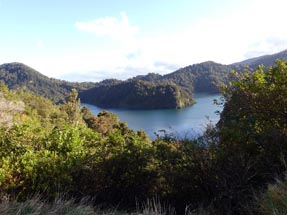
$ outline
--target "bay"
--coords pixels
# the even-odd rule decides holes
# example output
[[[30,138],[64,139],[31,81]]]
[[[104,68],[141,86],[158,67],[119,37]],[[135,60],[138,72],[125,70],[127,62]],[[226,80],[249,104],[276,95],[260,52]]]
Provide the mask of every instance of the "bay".
[[[155,132],[160,135],[163,135],[164,131],[178,138],[192,138],[202,134],[206,127],[210,123],[215,124],[219,119],[219,115],[214,112],[218,111],[222,111],[222,107],[214,104],[214,99],[219,99],[221,95],[219,94],[197,94],[193,96],[195,97],[197,103],[192,106],[179,109],[146,110],[113,109],[104,109],[112,112],[116,114],[122,122],[127,122],[129,127],[135,131],[142,130],[148,134],[151,139],[155,139]],[[82,105],[86,106],[90,109],[93,114],[97,115],[103,108],[98,107],[93,105],[83,103]]]

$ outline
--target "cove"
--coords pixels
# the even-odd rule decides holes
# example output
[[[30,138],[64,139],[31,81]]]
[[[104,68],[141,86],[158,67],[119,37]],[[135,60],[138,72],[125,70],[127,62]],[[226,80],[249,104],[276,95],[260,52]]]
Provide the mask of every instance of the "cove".
[[[104,109],[115,113],[119,117],[120,121],[128,123],[128,127],[136,131],[138,130],[142,130],[148,134],[151,139],[155,139],[155,132],[161,135],[163,130],[172,135],[179,138],[192,138],[202,134],[205,129],[206,125],[210,122],[214,124],[218,122],[220,116],[214,112],[218,111],[222,111],[222,107],[214,104],[214,99],[219,99],[221,95],[219,94],[197,94],[193,96],[195,97],[197,103],[192,106],[179,109],[148,110],[140,110],[118,109]],[[97,115],[103,109],[93,105],[83,103],[82,105],[86,106],[90,109],[93,114]]]

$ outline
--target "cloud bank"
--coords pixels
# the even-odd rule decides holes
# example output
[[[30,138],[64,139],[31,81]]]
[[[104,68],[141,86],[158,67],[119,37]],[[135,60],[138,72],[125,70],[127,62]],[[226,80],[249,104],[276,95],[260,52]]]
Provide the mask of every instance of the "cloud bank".
[[[250,0],[247,7],[236,11],[232,11],[221,16],[204,18],[193,24],[188,25],[173,31],[173,29],[161,29],[155,32],[142,32],[145,31],[131,22],[126,12],[120,13],[120,17],[105,17],[92,20],[75,22],[75,26],[78,31],[85,32],[92,35],[96,38],[101,37],[111,41],[109,46],[104,51],[95,49],[94,51],[83,53],[72,58],[81,62],[78,68],[74,67],[74,71],[93,71],[87,72],[82,76],[93,77],[95,81],[100,81],[105,77],[123,79],[152,72],[163,74],[171,72],[181,67],[210,60],[220,63],[227,64],[236,62],[261,55],[275,53],[287,48],[287,28],[282,27],[279,21],[287,18],[284,7],[277,7],[276,5],[284,4],[284,0],[275,0],[272,2],[261,0]],[[85,62],[85,68],[80,67]],[[67,73],[64,78],[69,78]],[[96,62],[91,59],[98,59]]]

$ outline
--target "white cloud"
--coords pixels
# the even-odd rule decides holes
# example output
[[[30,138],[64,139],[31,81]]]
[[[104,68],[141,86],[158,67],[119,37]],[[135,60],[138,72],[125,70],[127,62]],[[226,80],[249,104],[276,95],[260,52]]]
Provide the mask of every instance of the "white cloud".
[[[90,33],[95,34],[95,40],[100,36],[109,38],[114,41],[106,47],[102,45],[103,49],[100,49],[92,44],[90,49],[66,53],[52,57],[45,63],[38,60],[37,65],[45,65],[44,69],[48,72],[54,71],[54,74],[60,74],[55,72],[53,68],[58,68],[62,77],[72,80],[100,81],[105,78],[112,78],[125,79],[137,75],[155,72],[163,74],[171,72],[178,68],[205,61],[210,60],[220,63],[228,64],[240,61],[250,57],[254,57],[263,54],[269,54],[277,52],[287,48],[287,29],[282,25],[287,19],[287,13],[285,13],[285,7],[277,5],[285,5],[284,0],[273,0],[272,2],[261,0],[249,0],[247,6],[216,17],[204,17],[198,22],[173,31],[175,29],[162,29],[157,32],[144,32],[144,34],[139,34],[144,30],[136,26],[131,24],[126,13],[121,13],[121,18],[111,17],[101,18],[85,22],[77,22],[75,25],[78,30]],[[81,74],[82,79],[78,79],[75,74]]]
[[[127,40],[133,37],[139,31],[138,27],[134,26],[131,25],[129,21],[128,17],[125,12],[121,12],[121,18],[120,20],[115,17],[109,17],[101,18],[90,21],[83,22],[81,21],[76,22],[75,26],[78,30],[93,33],[99,36],[107,36],[115,40]]]
[[[227,64],[246,59],[246,53],[255,52],[264,54],[269,53],[275,53],[287,48],[287,28],[284,28],[284,22],[287,18],[287,14],[283,6],[286,4],[283,0],[266,1],[258,0],[250,1],[245,7],[240,10],[231,12],[221,16],[204,18],[199,22],[171,34],[163,34],[156,37],[143,39],[141,47],[143,55],[148,56],[154,60],[176,64],[183,66],[204,61],[211,60],[221,63]]]

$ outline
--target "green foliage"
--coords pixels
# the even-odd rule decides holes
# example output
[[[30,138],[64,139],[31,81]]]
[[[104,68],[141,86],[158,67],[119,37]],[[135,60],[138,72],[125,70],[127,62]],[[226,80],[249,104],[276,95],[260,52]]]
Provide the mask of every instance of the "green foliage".
[[[108,108],[114,107],[119,108],[142,109],[152,109],[175,108],[181,108],[185,106],[193,104],[192,94],[188,93],[172,82],[166,82],[155,83],[139,80],[129,80],[127,81],[114,83],[114,82],[103,83],[92,89],[80,93],[80,98],[81,96],[83,102],[95,104],[95,105]]]
[[[72,89],[70,94],[68,95],[67,102],[66,100],[62,106],[61,104],[61,110],[65,112],[66,113],[68,122],[72,124],[83,124],[83,119],[80,106],[80,100],[78,97],[78,93],[76,89]]]
[[[63,102],[68,95],[71,89],[75,88],[80,91],[88,89],[94,87],[95,83],[75,83],[49,78],[45,76],[33,69],[23,64],[19,63],[9,63],[0,65],[0,80],[4,81],[8,88],[16,90],[21,89],[27,92],[31,92],[35,94],[49,99],[56,103]]]
[[[286,178],[283,180],[277,180],[276,183],[272,184],[269,185],[267,191],[261,194],[258,199],[258,207],[255,211],[254,214],[266,215],[273,214],[279,215],[283,215],[287,213],[287,189]]]
[[[201,207],[211,214],[246,214],[250,211],[264,208],[268,215],[268,210],[270,187],[259,202],[254,197],[254,193],[265,191],[268,183],[273,183],[275,177],[283,178],[286,171],[287,141],[287,109],[287,67],[285,63],[278,61],[276,66],[266,69],[260,67],[254,72],[235,73],[235,79],[224,90],[225,103],[220,122],[214,127],[209,126],[203,136],[195,140],[177,140],[170,136],[159,137],[154,141],[149,140],[144,132],[130,130],[126,123],[121,123],[116,115],[106,111],[100,112],[96,117],[86,108],[80,108],[77,90],[72,90],[66,102],[61,105],[55,105],[49,100],[22,91],[12,92],[2,85],[2,98],[6,101],[24,102],[23,110],[17,112],[10,126],[0,125],[0,198],[12,194],[19,196],[19,200],[23,200],[36,193],[41,193],[51,201],[56,197],[58,192],[64,192],[78,199],[87,196],[95,197],[95,202],[105,206],[117,206],[121,208],[133,209],[137,201],[141,203],[155,196],[173,206],[180,215],[187,211],[200,211]],[[147,84],[142,81],[136,81],[134,86],[126,82],[128,89],[136,89],[129,96],[134,99],[137,93],[152,92],[159,92],[176,96],[179,91],[171,84]],[[279,186],[284,191],[278,200],[272,195],[272,202],[279,210],[283,209],[285,190]],[[119,81],[111,80],[104,84],[118,85]],[[278,195],[277,189],[274,195]]]
[[[88,154],[87,159],[86,168],[82,170],[78,173],[78,186],[76,190],[81,193],[85,193],[90,196],[97,196],[96,201],[107,204],[116,203],[126,208],[135,205],[135,199],[138,199],[140,202],[146,199],[146,197],[150,195],[149,190],[153,183],[153,175],[155,174],[152,167],[153,148],[150,142],[147,142],[132,131],[124,134],[121,130],[114,130],[109,132],[108,136],[102,140],[96,145],[89,149],[94,153]]]
[[[10,89],[21,89],[27,92],[31,92],[50,99],[54,102],[61,103],[69,96],[69,93],[73,88],[80,92],[80,96],[83,102],[90,103],[105,107],[122,107],[136,109],[148,109],[171,108],[179,108],[193,104],[192,94],[182,89],[171,81],[163,81],[155,83],[144,81],[136,81],[130,80],[123,82],[116,80],[106,80],[98,84],[92,83],[77,83],[67,82],[49,78],[43,75],[24,64],[16,63],[0,65],[0,80],[4,81]]]
[[[80,96],[84,102],[94,104],[98,106],[107,107],[142,109],[178,108],[193,104],[195,102],[192,96],[193,92],[198,93],[204,92],[213,93],[218,93],[219,91],[217,85],[226,83],[230,80],[229,71],[234,68],[238,68],[243,69],[243,67],[237,66],[231,66],[223,65],[212,62],[204,62],[206,63],[197,64],[180,69],[172,73],[163,76],[155,74],[149,74],[145,76],[140,76],[124,81],[118,81],[112,80],[99,83],[96,87],[86,91],[81,92]]]
[[[230,86],[226,88],[225,92],[226,105],[222,114],[219,126],[221,130],[221,138],[224,143],[226,138],[229,142],[245,142],[237,146],[239,147],[243,147],[251,154],[267,154],[263,156],[280,156],[280,152],[284,154],[287,150],[285,142],[286,142],[287,128],[286,119],[287,105],[287,67],[285,63],[278,61],[276,66],[269,69],[265,72],[261,66],[254,73],[250,74],[247,72],[243,74],[236,74],[238,81],[234,81]],[[230,148],[230,144],[226,142],[226,147]],[[278,161],[279,157],[274,158]],[[269,153],[273,151],[273,155]]]
[[[6,96],[9,92],[9,90],[7,86],[4,81],[1,80],[0,83],[0,92],[5,93]]]
[[[226,65],[218,64],[210,61],[202,63],[192,65],[178,70],[172,73],[166,75],[161,79],[172,81],[178,85],[182,87],[188,92],[203,93],[201,92],[216,93],[220,92],[217,85],[226,83],[229,79],[228,73],[234,68],[232,65]]]
[[[229,85],[225,87],[224,96],[226,103],[219,122],[217,126],[217,147],[215,152],[216,158],[216,172],[213,184],[217,187],[213,191],[216,197],[214,203],[215,207],[220,208],[222,213],[227,211],[234,214],[239,211],[244,211],[248,204],[254,204],[254,192],[263,189],[269,183],[273,181],[275,176],[281,176],[286,169],[285,160],[287,153],[286,113],[287,95],[287,70],[286,63],[277,61],[277,65],[266,70],[262,66],[252,73],[248,71],[240,74],[234,73],[236,80]]]
[[[77,93],[74,89],[68,99],[63,105],[57,106],[45,99],[31,94],[22,92],[18,93],[18,99],[25,101],[25,111],[11,127],[2,126],[0,130],[0,195],[16,194],[20,199],[24,199],[35,193],[41,193],[49,199],[55,198],[58,192],[68,192],[80,198],[87,195],[96,196],[108,203],[119,203],[124,197],[126,204],[134,204],[135,196],[143,200],[148,194],[154,172],[151,166],[153,148],[151,142],[143,132],[136,133],[128,128],[126,124],[120,123],[118,117],[111,113],[103,111],[97,116],[93,116],[86,107],[82,111],[77,97]],[[91,129],[79,121],[84,121],[93,123],[87,123]],[[47,108],[43,107],[46,102]]]
[[[83,109],[84,113],[84,119],[87,124],[88,127],[94,130],[103,134],[107,134],[111,131],[115,129],[119,128],[120,124],[119,119],[116,115],[111,112],[106,111],[102,111],[96,116],[91,115],[91,114],[86,111],[86,108]]]

